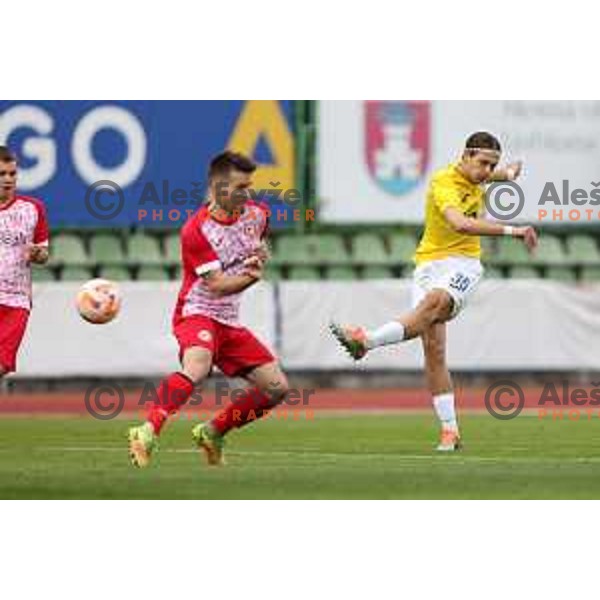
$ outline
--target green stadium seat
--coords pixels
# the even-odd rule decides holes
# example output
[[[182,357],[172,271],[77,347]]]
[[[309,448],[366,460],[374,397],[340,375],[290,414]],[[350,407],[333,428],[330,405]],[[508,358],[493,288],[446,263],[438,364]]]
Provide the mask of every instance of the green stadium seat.
[[[92,273],[91,269],[79,266],[65,266],[61,271],[60,275],[60,279],[64,281],[79,281],[82,283],[92,278]]]
[[[568,237],[566,241],[567,253],[567,261],[572,264],[596,264],[600,263],[600,256],[595,239],[588,235],[582,234],[575,234]]]
[[[408,264],[412,263],[414,255],[418,242],[410,233],[397,233],[392,236],[390,240],[390,252],[387,259],[393,264]]]
[[[389,258],[385,246],[381,237],[376,234],[358,234],[352,241],[352,256],[354,264],[375,265],[385,265],[390,263]]]
[[[56,265],[62,265],[81,266],[88,265],[90,262],[85,250],[83,242],[79,236],[71,234],[58,234],[51,240],[51,258],[50,263]]]
[[[600,266],[586,266],[582,268],[581,275],[581,280],[585,282],[600,282]]]
[[[495,263],[497,256],[498,252],[497,251],[498,239],[491,236],[482,236],[481,241],[481,258],[484,263]]]
[[[306,244],[310,263],[315,264],[319,264],[338,265],[350,262],[350,257],[345,247],[343,238],[336,234],[324,234],[322,235],[316,234],[314,235],[304,235],[304,243]]]
[[[178,281],[181,281],[182,277],[182,269],[181,265],[177,265],[175,268],[174,273],[174,279]]]
[[[499,241],[497,252],[493,260],[494,263],[513,265],[527,265],[532,263],[532,257],[527,250],[525,246],[520,240],[503,236]]]
[[[163,258],[160,251],[160,247],[157,238],[142,233],[132,235],[129,239],[127,245],[127,259],[130,264],[151,265],[156,265],[163,264]]]
[[[309,252],[303,237],[299,235],[286,235],[279,239],[275,245],[271,262],[273,265],[290,264],[305,264],[310,262]]]
[[[540,277],[540,276],[536,268],[527,266],[515,266],[510,269],[510,274],[511,278],[522,279],[536,279]]]
[[[349,257],[342,237],[336,234],[313,234],[304,236],[294,235],[286,236],[279,240],[274,253],[274,264],[319,265],[323,264],[334,265],[349,263]]]
[[[530,260],[533,264],[542,265],[561,265],[565,263],[565,252],[560,241],[557,237],[553,236],[542,235],[539,239],[538,245]]]
[[[180,253],[180,236],[178,232],[174,234],[169,234],[165,239],[165,259],[167,263],[175,265],[180,263],[181,258]]]
[[[117,236],[110,234],[97,234],[91,239],[90,246],[90,257],[93,263],[104,265],[122,265],[125,261],[121,239]]]
[[[115,281],[128,281],[132,279],[129,269],[124,266],[116,266],[107,266],[100,269],[99,277],[110,280]]]
[[[297,266],[289,269],[288,275],[288,279],[293,280],[320,280],[320,275],[318,269],[313,267],[307,266]]]
[[[487,266],[489,267],[485,267],[484,274],[484,278],[487,279],[502,279],[504,276],[502,271],[500,268],[492,266]]]
[[[357,274],[354,268],[349,266],[336,266],[327,268],[326,273],[326,278],[330,280],[344,280],[349,281],[358,279]]]
[[[566,282],[576,282],[577,278],[575,269],[567,266],[551,266],[546,269],[545,276],[548,280],[549,279]]]
[[[265,280],[273,282],[283,280],[282,270],[278,266],[267,263],[265,269],[264,276]]]
[[[369,280],[391,279],[395,278],[393,272],[390,268],[382,266],[368,266],[364,268],[362,274],[362,278]]]
[[[56,280],[55,273],[53,269],[48,267],[32,267],[32,279],[34,283],[50,282]]]
[[[166,269],[160,266],[156,265],[145,265],[140,268],[137,274],[137,280],[142,281],[169,281],[169,275]]]

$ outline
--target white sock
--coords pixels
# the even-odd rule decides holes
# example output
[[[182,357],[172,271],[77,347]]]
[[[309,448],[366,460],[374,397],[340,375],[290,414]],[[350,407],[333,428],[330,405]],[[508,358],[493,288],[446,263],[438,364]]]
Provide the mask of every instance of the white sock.
[[[444,427],[456,429],[458,428],[455,411],[455,401],[453,392],[447,392],[449,393],[440,394],[433,397],[433,403],[434,409],[439,420]]]
[[[366,344],[368,349],[376,348],[376,347],[395,344],[403,340],[405,331],[403,325],[397,321],[392,321],[367,334],[367,340]]]

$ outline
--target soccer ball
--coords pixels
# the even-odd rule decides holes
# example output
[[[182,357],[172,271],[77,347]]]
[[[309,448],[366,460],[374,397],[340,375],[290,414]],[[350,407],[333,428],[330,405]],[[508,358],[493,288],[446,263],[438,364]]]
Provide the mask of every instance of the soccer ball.
[[[82,318],[87,321],[94,324],[103,324],[112,321],[117,315],[120,309],[121,303],[121,299],[118,286],[113,282],[108,280],[97,278],[86,282],[80,289],[76,297],[76,303],[77,309]]]

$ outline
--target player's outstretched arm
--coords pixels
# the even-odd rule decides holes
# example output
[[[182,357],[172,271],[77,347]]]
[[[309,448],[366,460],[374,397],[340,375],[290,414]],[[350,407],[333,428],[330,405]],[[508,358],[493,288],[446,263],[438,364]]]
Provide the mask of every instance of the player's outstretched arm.
[[[453,207],[449,207],[443,212],[446,219],[455,231],[467,235],[492,236],[498,236],[507,235],[516,238],[521,239],[529,251],[533,251],[537,245],[538,239],[536,230],[530,226],[516,226],[504,225],[466,216],[457,209]]]

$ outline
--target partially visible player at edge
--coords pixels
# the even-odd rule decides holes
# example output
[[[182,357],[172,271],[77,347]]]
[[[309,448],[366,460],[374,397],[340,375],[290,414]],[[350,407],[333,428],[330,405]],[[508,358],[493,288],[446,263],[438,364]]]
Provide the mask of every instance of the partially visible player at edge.
[[[47,262],[49,255],[49,233],[46,213],[43,203],[38,199],[16,194],[18,171],[16,158],[6,146],[0,146],[0,378],[16,369],[16,357],[25,333],[32,304],[31,263],[43,264]]]
[[[446,363],[446,324],[460,312],[482,277],[483,270],[480,260],[480,236],[509,236],[522,241],[530,252],[537,246],[537,233],[532,226],[516,227],[489,222],[481,218],[484,206],[484,184],[494,181],[513,181],[520,175],[521,163],[513,163],[502,169],[497,168],[501,155],[501,145],[494,136],[486,132],[477,132],[468,137],[461,159],[434,174],[427,193],[424,232],[414,258],[416,266],[413,276],[412,310],[373,331],[360,327],[331,325],[332,333],[356,361],[375,348],[398,343],[420,337],[423,345],[426,381],[433,398],[433,407],[442,426],[438,451],[454,451],[460,447],[460,435],[455,412],[455,400],[450,376]]]
[[[133,466],[144,467],[148,465],[165,421],[189,399],[195,387],[208,377],[214,363],[227,377],[244,377],[252,386],[243,396],[216,413],[209,422],[196,425],[192,430],[193,442],[205,452],[209,465],[223,464],[224,438],[231,429],[245,425],[260,417],[283,400],[288,390],[287,380],[274,356],[251,332],[239,323],[239,309],[241,293],[261,279],[266,255],[265,239],[268,225],[267,208],[247,198],[256,164],[242,154],[227,151],[213,158],[209,170],[209,187],[207,203],[187,221],[181,232],[181,246],[183,266],[183,280],[173,318],[173,329],[180,348],[181,370],[172,374],[161,382],[156,403],[150,409],[146,423],[129,429],[129,455]]]

